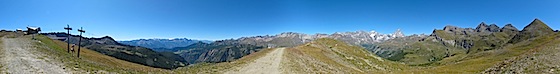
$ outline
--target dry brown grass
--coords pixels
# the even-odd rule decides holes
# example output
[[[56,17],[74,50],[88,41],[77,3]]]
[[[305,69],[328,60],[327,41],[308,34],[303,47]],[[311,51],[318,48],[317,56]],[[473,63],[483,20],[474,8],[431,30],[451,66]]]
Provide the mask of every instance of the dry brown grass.
[[[289,72],[296,73],[349,73],[356,74],[379,73],[390,73],[400,70],[407,69],[406,65],[395,62],[389,61],[376,56],[362,48],[358,46],[353,46],[337,40],[325,38],[319,39],[309,43],[289,49],[286,51],[289,63],[287,63],[288,67],[292,70]]]
[[[429,74],[438,73],[448,74],[450,73],[454,74],[461,73],[479,73],[500,63],[501,62],[511,59],[516,59],[514,58],[524,54],[529,54],[531,50],[532,51],[542,50],[542,46],[543,47],[560,44],[556,42],[554,42],[556,38],[554,38],[560,35],[560,34],[555,34],[555,35],[539,37],[534,39],[525,41],[515,44],[506,46],[503,48],[495,50],[486,51],[475,54],[467,55],[469,56],[465,59],[460,61],[452,64],[422,68],[416,67],[418,68],[413,68],[409,70],[405,70],[397,72],[398,73],[431,73]],[[410,66],[413,67],[415,66]]]

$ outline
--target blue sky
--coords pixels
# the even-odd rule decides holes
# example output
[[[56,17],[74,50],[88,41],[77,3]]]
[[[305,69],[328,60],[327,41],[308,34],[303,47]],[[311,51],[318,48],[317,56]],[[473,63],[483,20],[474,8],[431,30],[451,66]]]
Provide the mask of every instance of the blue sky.
[[[554,29],[560,29],[560,0],[466,0],[462,1],[456,0],[344,0],[1,0],[0,5],[0,29],[9,29],[24,28],[28,26],[39,26],[46,32],[64,31],[63,27],[67,24],[74,28],[84,27],[87,32],[83,35],[90,37],[99,37],[108,35],[118,40],[127,40],[143,38],[185,38],[209,40],[217,40],[262,35],[273,35],[285,32],[297,32],[309,34],[322,33],[331,34],[335,32],[339,32],[363,30],[367,31],[374,30],[386,34],[391,33],[397,29],[401,29],[406,35],[424,33],[429,34],[435,29],[441,29],[446,25],[453,25],[461,27],[475,27],[481,22],[494,23],[501,27],[510,22],[520,30],[535,18],[539,18]],[[77,35],[77,30],[71,32]]]

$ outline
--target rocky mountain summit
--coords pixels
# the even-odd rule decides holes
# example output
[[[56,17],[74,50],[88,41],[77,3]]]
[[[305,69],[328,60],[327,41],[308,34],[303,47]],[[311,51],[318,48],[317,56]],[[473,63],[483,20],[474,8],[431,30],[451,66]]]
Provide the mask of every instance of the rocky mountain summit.
[[[549,35],[553,33],[554,33],[553,29],[552,29],[547,25],[540,20],[539,19],[535,19],[535,20],[528,25],[529,26],[524,27],[524,29],[509,42],[511,43],[515,43],[532,38],[544,35]]]
[[[399,30],[401,29],[397,29],[394,33],[390,34],[382,34],[375,31],[366,32],[366,31],[347,32],[342,33],[338,32],[334,34],[333,34],[326,38],[331,38],[343,41],[348,43],[357,45],[366,44],[372,44],[380,42],[387,40],[406,36]]]

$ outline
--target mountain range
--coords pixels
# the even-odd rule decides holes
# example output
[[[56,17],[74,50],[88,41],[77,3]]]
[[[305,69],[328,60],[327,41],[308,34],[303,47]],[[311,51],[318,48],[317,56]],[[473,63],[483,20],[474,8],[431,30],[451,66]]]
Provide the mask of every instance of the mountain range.
[[[166,51],[170,52],[174,52],[177,50],[167,50],[169,49],[177,47],[185,47],[198,42],[210,43],[213,41],[205,40],[195,40],[184,38],[175,38],[173,39],[141,39],[125,41],[118,41],[118,43],[134,46],[140,46],[150,48],[154,50],[155,51],[161,52]]]
[[[559,73],[560,66],[557,58],[560,52],[560,33],[553,30],[539,19],[535,19],[520,31],[510,23],[500,27],[495,24],[480,23],[476,28],[463,28],[450,25],[443,27],[443,29],[436,29],[429,35],[413,35],[401,37],[396,37],[386,36],[391,39],[383,40],[378,42],[359,38],[366,38],[367,32],[354,32],[340,35],[347,35],[341,37],[352,37],[350,38],[337,38],[332,36],[338,33],[330,35],[309,35],[294,33],[285,33],[278,35],[252,38],[250,37],[229,41],[236,41],[251,40],[256,44],[283,45],[283,46],[270,47],[277,49],[264,49],[241,58],[238,60],[214,64],[205,64],[186,68],[193,73],[237,73],[254,72],[245,68],[252,68],[252,65],[272,62],[259,59],[254,59],[259,57],[267,59],[274,55],[283,52],[280,68],[264,66],[252,69],[267,70],[267,72],[275,73],[275,70],[269,71],[268,68],[275,68],[282,73],[368,73],[476,73],[488,73],[492,74],[499,73]],[[282,44],[274,43],[274,39],[286,39],[284,43],[291,43],[298,46],[288,46],[291,44]],[[351,40],[363,40],[363,42],[357,41]],[[370,39],[375,36],[369,36]],[[264,56],[263,53],[269,53]],[[302,42],[304,44],[296,44]],[[216,49],[212,51],[220,51]]]
[[[297,46],[309,42],[313,41],[320,38],[331,38],[343,41],[349,43],[358,45],[363,44],[373,44],[387,40],[395,38],[404,37],[404,34],[400,30],[396,30],[394,34],[382,34],[374,31],[368,32],[364,31],[348,32],[339,32],[332,34],[317,34],[311,35],[299,33],[291,32],[286,32],[279,34],[271,36],[270,35],[262,36],[244,37],[237,39],[220,40],[210,43],[199,42],[186,47],[177,47],[170,50],[180,50],[174,53],[181,55],[185,60],[191,64],[199,63],[204,62],[221,62],[232,61],[242,57],[258,51],[264,48],[290,47]]]

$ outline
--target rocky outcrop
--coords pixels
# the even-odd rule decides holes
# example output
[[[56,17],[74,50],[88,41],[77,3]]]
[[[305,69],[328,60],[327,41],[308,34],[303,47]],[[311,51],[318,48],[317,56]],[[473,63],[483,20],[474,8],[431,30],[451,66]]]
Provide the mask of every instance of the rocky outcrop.
[[[490,24],[492,25],[488,26],[487,31],[494,32],[499,32],[500,30],[500,28],[495,24]]]
[[[502,28],[501,27],[500,32],[503,32],[511,36],[513,36],[517,34],[518,32],[519,34],[519,30],[511,24],[507,24]]]
[[[506,31],[513,31],[518,32],[519,30],[511,24],[507,24],[500,30],[501,32]]]
[[[500,30],[500,28],[495,24],[487,25],[483,22],[477,26],[475,30],[477,31],[475,32],[487,32],[485,33],[492,32],[499,32]]]
[[[483,22],[481,23],[475,28],[476,32],[487,32],[488,30],[488,25]]]

